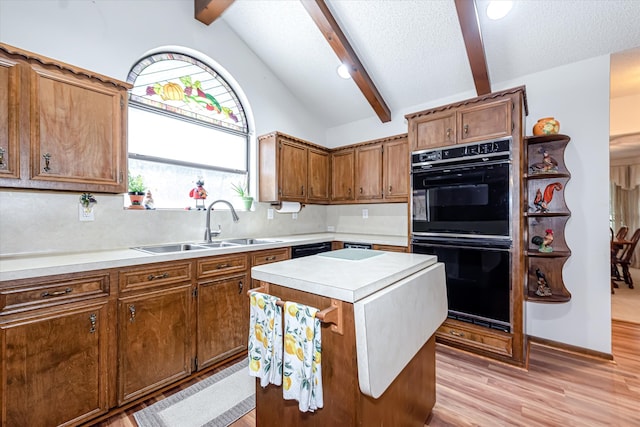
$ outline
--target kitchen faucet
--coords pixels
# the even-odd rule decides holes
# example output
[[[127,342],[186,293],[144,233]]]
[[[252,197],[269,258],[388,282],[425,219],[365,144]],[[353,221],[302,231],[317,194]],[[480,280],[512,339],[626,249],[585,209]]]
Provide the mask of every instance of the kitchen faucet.
[[[228,201],[224,200],[216,200],[209,205],[207,209],[206,220],[205,234],[204,238],[206,243],[212,243],[212,235],[217,236],[222,232],[220,225],[218,225],[218,230],[211,230],[210,223],[211,211],[213,210],[213,206],[217,203],[224,203],[230,208],[232,217],[234,222],[238,222],[239,218],[235,210],[232,205]]]

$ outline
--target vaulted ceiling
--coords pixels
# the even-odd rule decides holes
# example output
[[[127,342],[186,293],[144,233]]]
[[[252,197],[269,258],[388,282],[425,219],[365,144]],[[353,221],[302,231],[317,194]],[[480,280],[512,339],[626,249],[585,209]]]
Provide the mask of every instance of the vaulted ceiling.
[[[632,0],[517,0],[508,16],[499,22],[488,19],[485,13],[487,0],[272,0],[195,0],[195,12],[211,22],[219,15],[272,71],[307,108],[328,128],[375,116],[385,121],[384,104],[391,115],[403,109],[465,92],[480,92],[487,89],[477,85],[516,81],[521,76],[578,61],[640,46],[640,1]],[[335,73],[342,57],[324,32],[317,9],[326,7],[346,40],[336,40],[352,49],[346,56],[360,62],[370,81],[362,88],[358,78],[343,80]],[[467,15],[474,5],[477,9],[477,34],[464,34],[472,20]],[[620,67],[620,74],[630,67],[639,67],[640,53],[628,57]],[[612,95],[640,89],[640,81],[612,88]],[[482,58],[485,62],[486,81],[482,82]],[[374,96],[373,102],[367,95],[367,91]],[[484,58],[473,57],[483,52]],[[477,47],[468,52],[474,42]],[[380,100],[375,99],[375,90]]]

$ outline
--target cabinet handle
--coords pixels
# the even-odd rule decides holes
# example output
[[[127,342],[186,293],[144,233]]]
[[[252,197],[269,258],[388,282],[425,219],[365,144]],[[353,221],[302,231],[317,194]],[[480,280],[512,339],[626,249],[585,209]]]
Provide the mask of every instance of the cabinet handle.
[[[53,297],[65,295],[72,292],[72,290],[71,288],[67,288],[61,291],[49,292],[43,292],[41,295],[42,298]]]
[[[388,191],[390,194],[392,191],[392,187],[390,184]]]
[[[276,259],[276,256],[267,256],[269,257],[265,257],[265,261],[272,261]]]
[[[467,135],[469,130],[469,126],[470,125],[466,124],[464,126],[464,134]]]
[[[351,195],[352,189],[350,188],[348,188],[348,195]]]
[[[129,321],[131,322],[134,322],[136,314],[136,310],[135,305],[132,304],[131,306],[130,304],[128,308],[130,313],[130,317]]]
[[[215,267],[218,269],[228,268],[232,266],[231,265],[227,263],[223,263],[225,264],[219,264]]]
[[[148,281],[150,281],[158,279],[164,279],[169,277],[169,274],[166,272],[160,275],[149,275],[148,277]]]
[[[90,328],[89,332],[91,333],[95,333],[96,330],[97,316],[95,313],[91,313],[89,317],[90,323]]]
[[[42,169],[46,172],[48,172],[51,170],[50,167],[50,163],[51,155],[48,153],[47,153],[42,156],[44,158],[45,162],[45,167]]]
[[[453,330],[449,330],[450,334],[458,337],[464,337],[464,333],[458,332]]]
[[[0,167],[3,168],[5,167],[4,161],[4,157],[5,151],[3,148],[0,148]]]
[[[243,282],[241,279],[238,283],[238,287],[239,289],[238,293],[241,294],[243,290]]]
[[[450,128],[448,128],[446,132],[446,135],[447,139],[450,139],[452,129]]]
[[[301,195],[304,195],[304,186],[305,185],[301,186]]]
[[[362,194],[363,194],[363,189],[361,186],[359,189],[359,193]]]

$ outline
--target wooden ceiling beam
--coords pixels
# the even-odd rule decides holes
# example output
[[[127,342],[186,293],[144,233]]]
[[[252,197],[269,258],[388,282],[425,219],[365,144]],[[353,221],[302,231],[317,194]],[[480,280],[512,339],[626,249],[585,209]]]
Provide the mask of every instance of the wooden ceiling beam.
[[[348,40],[336,21],[324,0],[300,0],[303,5],[319,29],[342,63],[348,65],[351,76],[379,118],[383,123],[391,121],[391,114],[389,108],[353,49]]]
[[[210,25],[214,21],[235,1],[233,0],[194,0],[194,15],[196,19],[206,25]]]
[[[475,0],[455,0],[455,4],[460,25],[477,93],[480,96],[491,93],[491,90],[486,59],[478,17],[477,6]]]

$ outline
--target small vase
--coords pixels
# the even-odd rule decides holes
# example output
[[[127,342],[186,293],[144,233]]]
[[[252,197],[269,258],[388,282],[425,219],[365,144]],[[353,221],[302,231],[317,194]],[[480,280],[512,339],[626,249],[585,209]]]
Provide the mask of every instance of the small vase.
[[[546,117],[538,120],[538,121],[533,127],[533,134],[536,136],[558,134],[560,126],[560,122],[552,117]]]

